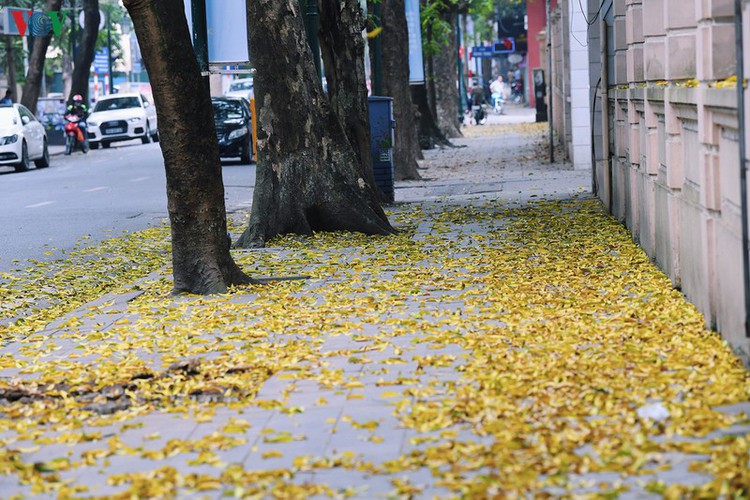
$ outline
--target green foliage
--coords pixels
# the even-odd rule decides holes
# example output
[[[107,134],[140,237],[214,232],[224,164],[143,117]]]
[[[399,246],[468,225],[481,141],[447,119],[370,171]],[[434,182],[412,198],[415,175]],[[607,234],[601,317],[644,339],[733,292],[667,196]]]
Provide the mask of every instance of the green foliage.
[[[525,15],[526,9],[526,0],[427,0],[422,2],[421,15],[423,49],[426,54],[433,54],[448,43],[448,36],[455,27],[450,25],[445,19],[446,12],[467,13],[473,19],[476,32],[481,38],[489,39],[492,30],[490,22],[495,19],[496,12],[510,16]]]

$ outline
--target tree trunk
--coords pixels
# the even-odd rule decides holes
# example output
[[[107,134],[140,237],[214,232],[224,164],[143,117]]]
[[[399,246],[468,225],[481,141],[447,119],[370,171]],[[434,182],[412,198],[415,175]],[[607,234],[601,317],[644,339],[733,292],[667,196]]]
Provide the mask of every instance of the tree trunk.
[[[65,52],[62,57],[62,68],[63,90],[63,95],[70,95],[72,87],[72,75],[73,69],[72,56],[67,52]]]
[[[82,39],[77,51],[74,67],[71,91],[69,98],[77,94],[83,95],[85,104],[89,102],[88,92],[89,86],[90,68],[95,56],[95,48],[98,35],[100,19],[99,12],[99,0],[83,0],[84,26]]]
[[[34,113],[36,112],[37,102],[40,94],[47,52],[52,36],[51,34],[43,37],[34,37],[34,43],[29,62],[28,73],[24,84],[21,103]],[[45,12],[58,12],[61,8],[62,0],[47,0],[45,6]]]
[[[13,37],[6,35],[3,37],[5,44],[6,52],[7,84],[8,89],[12,91],[14,96],[17,96],[17,78],[16,57],[15,48],[13,42]]]
[[[417,160],[421,154],[409,84],[408,35],[404,0],[382,0],[382,31],[379,35],[382,39],[382,57],[383,95],[393,97],[394,119],[396,123],[394,151],[394,171],[396,180],[420,179],[417,169]]]
[[[358,160],[362,177],[373,189],[377,190],[372,165],[367,88],[364,62],[365,44],[362,32],[365,26],[365,19],[358,0],[319,0],[320,10],[320,23],[319,38],[327,82],[328,94],[333,110],[340,119],[350,143]]]
[[[168,208],[171,225],[174,293],[183,292],[205,294],[226,292],[227,286],[251,282],[235,263],[230,255],[221,167],[210,95],[203,79],[193,50],[182,1],[148,0],[125,0],[124,4],[131,16],[144,61],[149,73],[158,118],[162,152],[166,169]]]
[[[443,11],[442,18],[453,28],[448,35],[448,42],[440,47],[439,51],[430,57],[429,70],[429,80],[432,84],[431,93],[434,99],[435,115],[440,130],[449,138],[462,137],[458,117],[463,113],[463,108],[459,109],[459,97],[456,83],[458,62],[456,44],[456,34],[455,29],[457,17],[456,7]]]
[[[306,40],[298,1],[280,2],[276,0],[247,0],[248,31],[255,75],[255,97],[259,105],[257,174],[249,225],[238,242],[239,247],[260,246],[275,235],[286,233],[310,234],[314,231],[346,230],[374,234],[388,234],[394,232],[379,204],[376,192],[363,178],[360,164],[337,116],[323,92],[314,68],[311,51]]]
[[[436,145],[453,147],[453,144],[449,141],[438,127],[428,101],[426,86],[422,84],[410,86],[412,99],[418,111],[417,120],[419,135],[419,141],[421,149],[432,149]]]

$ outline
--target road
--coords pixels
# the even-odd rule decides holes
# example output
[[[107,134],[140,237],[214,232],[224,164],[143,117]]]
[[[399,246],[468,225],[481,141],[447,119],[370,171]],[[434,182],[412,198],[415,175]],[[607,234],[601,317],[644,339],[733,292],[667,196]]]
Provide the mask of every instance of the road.
[[[89,152],[86,156],[79,152],[69,156],[53,156],[50,168],[17,173],[11,168],[0,166],[0,272],[28,267],[27,259],[44,261],[61,257],[72,249],[87,236],[86,244],[94,244],[126,231],[136,231],[161,223],[167,218],[166,181],[161,151],[158,144],[141,145],[138,141]],[[237,161],[227,161],[222,168],[227,210],[249,209],[255,178],[255,165],[242,165]]]

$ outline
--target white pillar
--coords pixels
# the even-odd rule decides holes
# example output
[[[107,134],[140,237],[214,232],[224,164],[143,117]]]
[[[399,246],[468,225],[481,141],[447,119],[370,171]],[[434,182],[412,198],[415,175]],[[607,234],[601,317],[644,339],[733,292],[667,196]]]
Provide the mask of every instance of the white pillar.
[[[570,49],[570,93],[572,137],[572,149],[569,153],[575,170],[591,169],[591,130],[589,78],[588,29],[585,13],[581,11],[581,2],[568,1],[571,24],[569,45]]]

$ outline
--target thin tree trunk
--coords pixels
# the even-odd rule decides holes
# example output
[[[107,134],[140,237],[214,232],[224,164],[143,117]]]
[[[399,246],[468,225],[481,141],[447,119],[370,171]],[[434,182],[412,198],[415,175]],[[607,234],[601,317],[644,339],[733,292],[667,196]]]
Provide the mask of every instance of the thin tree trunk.
[[[297,1],[283,2],[276,0],[247,0],[248,32],[255,74],[255,96],[259,106],[257,175],[249,226],[238,242],[238,246],[260,246],[275,235],[286,233],[310,234],[314,231],[356,231],[368,234],[388,234],[394,232],[379,204],[377,193],[363,178],[360,163],[336,114],[324,94],[314,68],[311,52],[306,38]]]
[[[124,3],[132,19],[145,64],[149,73],[158,118],[162,152],[166,169],[168,208],[171,225],[174,293],[224,293],[229,285],[247,283],[251,281],[237,266],[230,255],[221,167],[210,95],[201,75],[191,42],[182,1],[167,0],[125,0]]]
[[[440,130],[449,138],[462,137],[459,118],[464,108],[459,109],[459,98],[456,80],[458,62],[456,44],[456,30],[451,28],[447,43],[440,46],[440,50],[431,57],[431,63],[430,79],[433,85],[433,91],[435,103],[435,116]],[[442,19],[452,27],[456,26],[457,15],[456,6],[442,13]]]
[[[377,191],[372,165],[367,88],[364,63],[365,44],[362,32],[365,27],[365,18],[358,0],[319,0],[320,12],[320,23],[319,38],[327,82],[328,93],[334,112],[338,115],[359,163],[363,179]]]
[[[449,141],[438,127],[429,105],[426,85],[412,85],[411,90],[412,100],[418,110],[417,120],[419,135],[420,147],[423,149],[432,149],[436,145],[453,147],[453,144]]]
[[[88,94],[89,86],[90,68],[95,56],[95,46],[98,35],[100,19],[99,10],[99,0],[83,0],[84,26],[82,39],[77,51],[73,74],[71,92],[69,97],[76,94],[81,94],[84,98],[84,102],[89,103]]]
[[[62,68],[63,90],[63,95],[70,95],[72,87],[72,75],[73,65],[71,55],[67,52],[65,52],[62,57]]]
[[[13,39],[10,35],[4,35],[4,39],[6,51],[7,85],[14,95],[17,95],[17,81],[16,54]]]
[[[23,86],[23,90],[21,103],[33,112],[36,112],[37,102],[40,94],[47,52],[50,43],[53,35],[51,34],[43,37],[34,37],[34,42],[29,63],[28,73],[26,76],[26,81]],[[62,0],[47,0],[45,6],[45,12],[60,11]]]
[[[382,55],[383,95],[393,97],[394,117],[396,123],[394,151],[394,171],[396,180],[420,179],[417,169],[417,160],[421,154],[409,84],[408,34],[404,0],[382,0],[382,22],[383,30],[379,35],[382,39]]]

